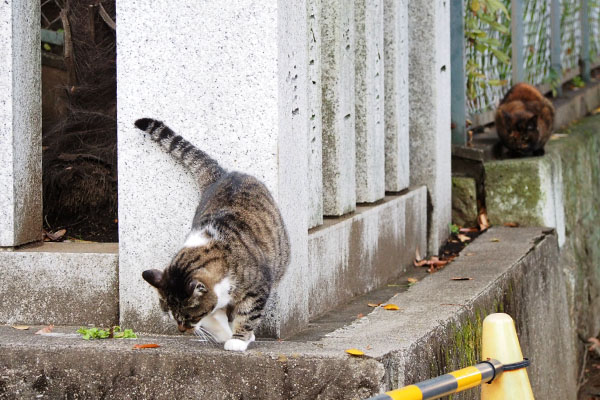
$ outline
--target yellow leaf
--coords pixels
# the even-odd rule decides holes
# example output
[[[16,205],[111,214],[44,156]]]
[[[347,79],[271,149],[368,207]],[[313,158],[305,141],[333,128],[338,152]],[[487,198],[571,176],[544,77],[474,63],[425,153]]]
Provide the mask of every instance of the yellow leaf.
[[[478,0],[473,0],[471,3],[471,9],[473,12],[477,12],[480,8],[480,5]]]
[[[280,354],[277,360],[279,362],[284,362],[288,361],[288,359],[285,355],[281,354]]]
[[[347,353],[353,356],[355,356],[359,357],[364,355],[365,353],[357,349],[351,348],[353,349],[347,349],[346,352]]]
[[[381,305],[381,303],[368,303],[367,305],[370,307],[377,307]]]
[[[419,281],[415,278],[409,278],[411,277],[407,278],[407,281],[412,284],[416,283],[417,282]]]
[[[500,239],[496,238],[494,238],[489,241],[493,242],[500,242]]]
[[[19,330],[28,330],[29,328],[29,326],[25,325],[13,325],[12,328]]]
[[[387,310],[399,310],[399,307],[397,305],[393,304],[386,304],[386,305],[382,307]]]

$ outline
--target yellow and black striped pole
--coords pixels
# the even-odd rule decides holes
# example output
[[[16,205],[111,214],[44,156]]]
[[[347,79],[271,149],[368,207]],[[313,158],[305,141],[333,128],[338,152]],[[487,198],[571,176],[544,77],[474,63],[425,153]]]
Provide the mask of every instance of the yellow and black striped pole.
[[[495,359],[490,359],[472,366],[456,371],[425,381],[381,394],[368,400],[424,400],[435,399],[465,390],[491,381],[500,375],[504,370],[504,365]]]

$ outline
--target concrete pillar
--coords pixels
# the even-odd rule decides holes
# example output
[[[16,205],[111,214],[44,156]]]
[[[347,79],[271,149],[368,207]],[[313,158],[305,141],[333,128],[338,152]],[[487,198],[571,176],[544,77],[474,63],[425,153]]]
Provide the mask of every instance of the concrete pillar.
[[[321,33],[322,37],[321,52],[322,84],[323,154],[323,206],[325,215],[338,216],[353,211],[356,206],[355,149],[355,49],[354,0],[322,0],[322,15]]]
[[[401,191],[409,186],[409,158],[410,154],[409,141],[409,88],[408,84],[409,70],[408,56],[409,52],[408,27],[408,0],[384,0],[384,32],[385,100],[385,190],[393,192]]]
[[[428,188],[428,198],[430,209],[428,223],[429,241],[429,252],[435,254],[448,236],[448,227],[451,220],[451,174],[450,63],[450,2],[445,0],[410,0],[409,5],[410,56],[409,76],[410,88],[410,185],[426,184]]]
[[[322,102],[321,63],[321,0],[307,0],[307,11],[308,25],[307,35],[308,51],[308,105],[309,109],[308,122],[308,163],[309,229],[323,223],[323,194],[322,151],[322,116],[321,112]]]
[[[355,0],[355,11],[356,77],[356,93],[355,97],[356,123],[356,190],[357,202],[375,202],[385,196],[385,175],[384,84],[384,11],[383,0]]]
[[[258,3],[250,1],[223,2],[219,1],[190,2],[174,7],[170,0],[138,1],[117,1],[118,101],[118,130],[120,250],[119,261],[120,313],[122,324],[140,330],[161,331],[174,324],[163,318],[154,291],[140,276],[146,268],[164,268],[179,249],[190,227],[199,194],[192,177],[178,164],[134,128],[133,122],[139,117],[151,117],[163,120],[173,129],[210,154],[226,168],[252,174],[264,181],[281,208],[292,243],[292,259],[289,272],[279,287],[280,295],[274,297],[264,330],[273,335],[284,335],[297,307],[304,307],[298,283],[307,262],[308,203],[307,188],[308,167],[307,140],[308,116],[307,93],[307,6],[305,1],[281,2],[270,0]]]
[[[40,3],[23,0],[9,0],[0,2],[0,80],[0,246],[10,247],[34,241],[41,240],[42,220],[41,149],[41,84]]]

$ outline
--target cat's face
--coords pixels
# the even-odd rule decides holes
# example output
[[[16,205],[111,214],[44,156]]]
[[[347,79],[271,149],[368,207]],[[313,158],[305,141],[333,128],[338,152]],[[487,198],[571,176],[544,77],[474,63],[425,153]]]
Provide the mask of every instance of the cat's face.
[[[511,148],[524,151],[533,150],[537,143],[540,135],[538,129],[537,116],[533,115],[530,113],[519,113],[519,112],[511,114],[503,111],[504,126],[507,134],[504,138],[506,140],[512,145]]]
[[[157,289],[161,309],[170,315],[177,323],[178,329],[182,332],[195,328],[203,318],[215,310],[219,298],[210,279],[202,279],[192,272],[190,272],[189,257],[177,255],[171,264],[163,271],[155,269],[144,271],[142,275],[147,282]]]

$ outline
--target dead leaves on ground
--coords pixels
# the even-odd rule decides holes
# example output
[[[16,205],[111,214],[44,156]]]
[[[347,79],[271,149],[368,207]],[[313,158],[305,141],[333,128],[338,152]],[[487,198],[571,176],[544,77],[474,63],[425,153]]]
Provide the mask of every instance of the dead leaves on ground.
[[[361,357],[365,355],[366,354],[362,351],[354,348],[349,349],[345,350],[345,352],[355,357]]]
[[[50,232],[45,230],[43,232],[43,240],[46,242],[51,242],[62,241],[63,238],[66,233],[66,229],[61,229],[54,232]]]
[[[147,344],[135,344],[133,347],[133,349],[143,349],[156,348],[160,347],[160,345],[153,343],[149,343]]]
[[[485,208],[481,208],[477,219],[479,226],[480,231],[483,232],[489,228],[490,226],[489,219],[488,221],[487,213]]]
[[[29,330],[29,326],[25,325],[12,325],[11,327],[18,330]]]
[[[389,303],[384,304],[382,303],[368,303],[367,305],[374,308],[381,307],[386,310],[393,311],[400,310],[400,309],[397,305]]]
[[[428,259],[420,259],[422,260],[415,259],[413,263],[415,267],[428,267],[427,271],[431,273],[436,271],[442,268],[452,260],[454,256],[450,257],[447,259],[443,260],[436,256],[432,256]]]
[[[54,328],[54,325],[51,324],[41,329],[36,332],[35,333],[35,334],[40,335],[51,333]]]

